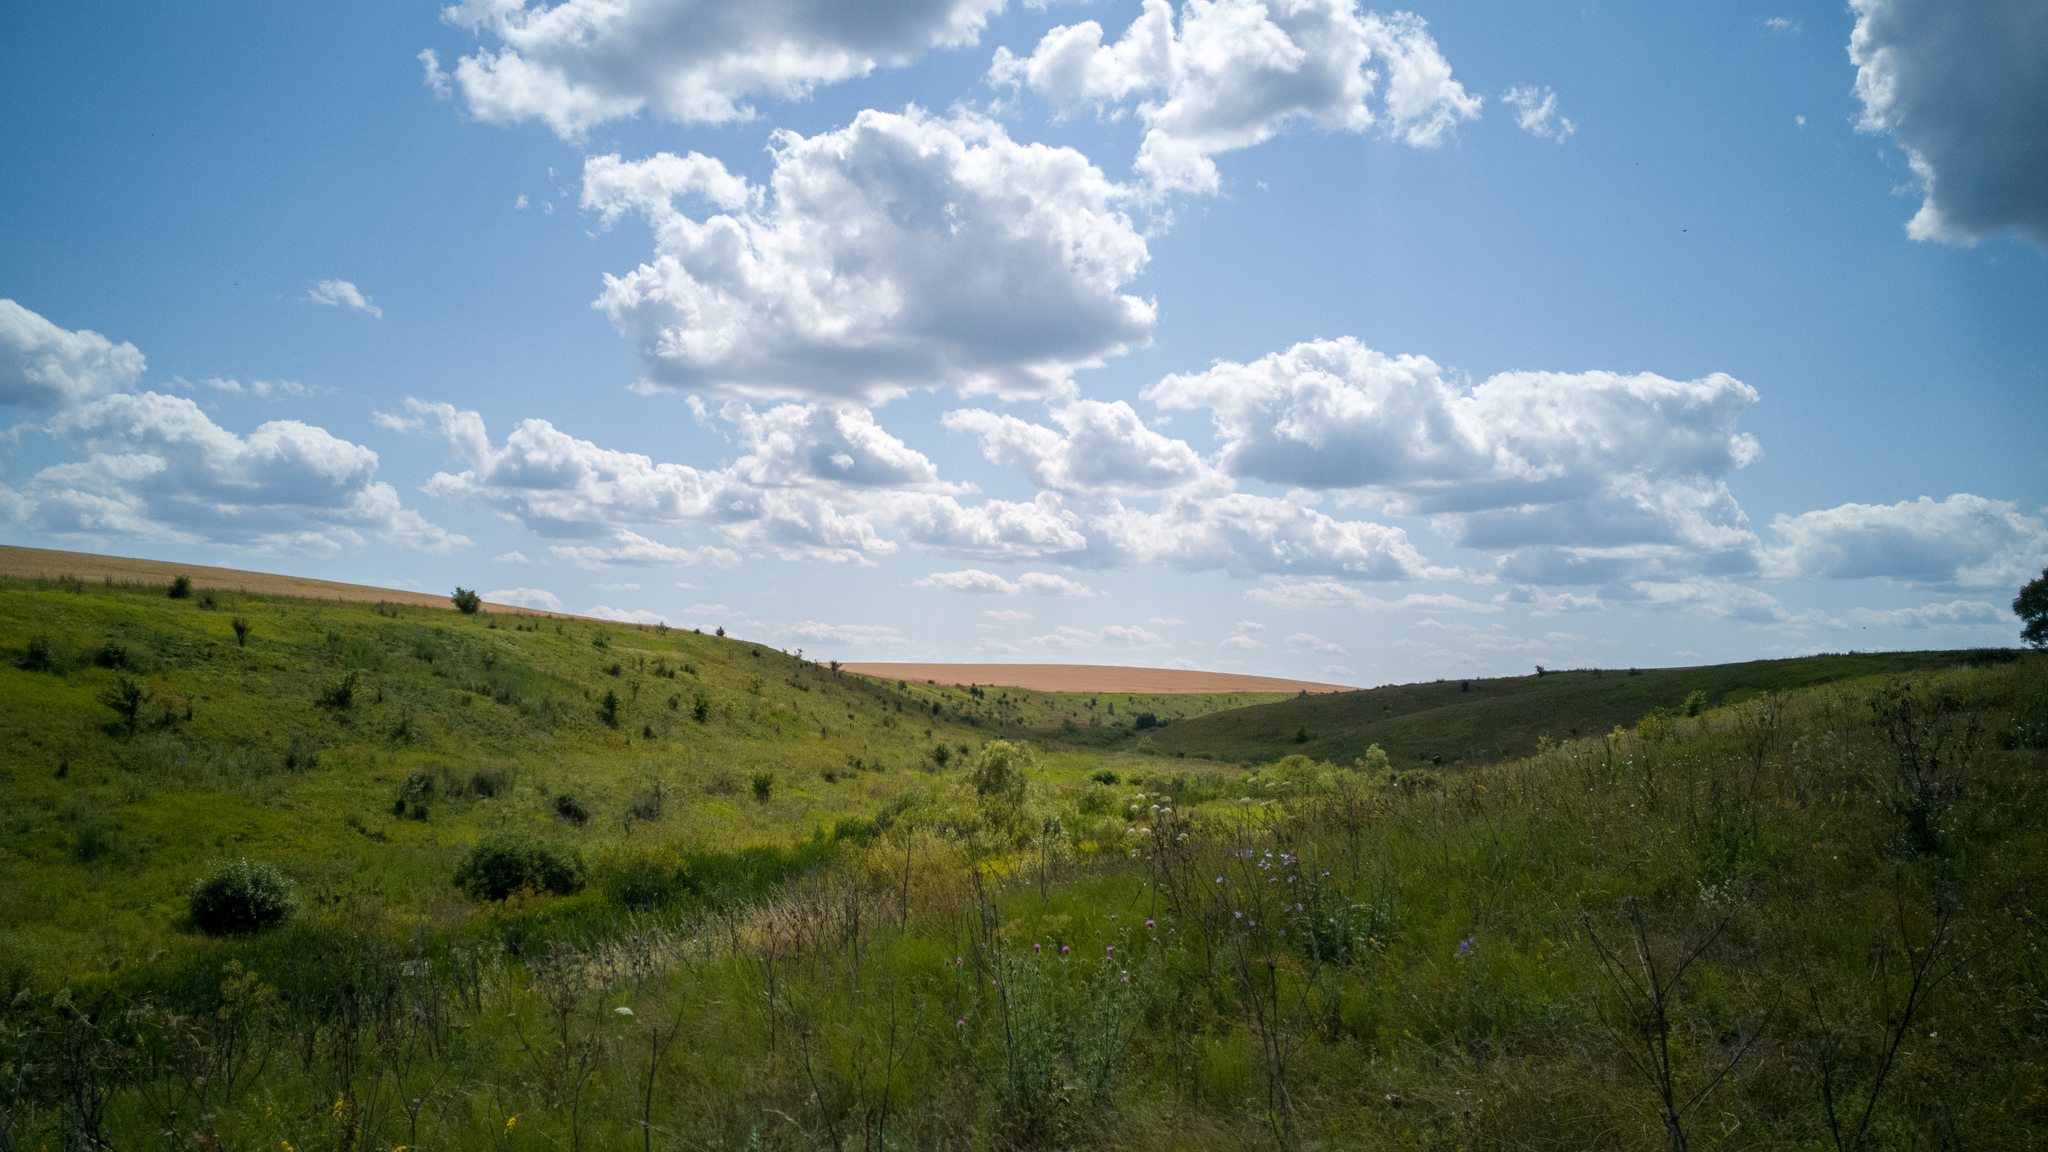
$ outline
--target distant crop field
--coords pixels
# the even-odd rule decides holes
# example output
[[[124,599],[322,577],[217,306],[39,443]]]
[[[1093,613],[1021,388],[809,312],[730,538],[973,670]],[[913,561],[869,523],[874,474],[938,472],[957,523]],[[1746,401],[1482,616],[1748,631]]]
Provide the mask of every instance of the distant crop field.
[[[1187,670],[1099,665],[1048,664],[937,664],[860,662],[841,665],[847,671],[886,680],[903,680],[941,684],[1015,687],[1044,692],[1081,693],[1207,694],[1237,692],[1274,693],[1321,693],[1351,691],[1349,686],[1269,677]]]

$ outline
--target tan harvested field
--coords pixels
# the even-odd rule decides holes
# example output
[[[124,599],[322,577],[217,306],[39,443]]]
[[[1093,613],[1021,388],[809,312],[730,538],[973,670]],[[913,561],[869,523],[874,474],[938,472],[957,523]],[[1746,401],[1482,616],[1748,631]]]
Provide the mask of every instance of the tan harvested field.
[[[1064,664],[931,664],[863,662],[841,665],[847,671],[880,679],[1009,687],[1049,692],[1083,692],[1167,694],[1205,694],[1229,692],[1339,692],[1356,690],[1351,686],[1258,676],[1172,669]]]
[[[178,574],[190,577],[196,589],[303,598],[376,603],[381,602],[453,610],[449,596],[307,578],[177,563],[0,545],[0,576],[52,579],[71,576],[85,581],[169,585]],[[488,610],[497,613],[579,618],[563,614],[492,603]]]

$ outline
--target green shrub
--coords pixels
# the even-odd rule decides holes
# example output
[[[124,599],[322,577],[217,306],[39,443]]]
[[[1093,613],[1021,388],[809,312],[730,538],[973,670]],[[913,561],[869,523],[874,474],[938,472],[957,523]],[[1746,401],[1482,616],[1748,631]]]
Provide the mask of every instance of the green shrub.
[[[578,798],[568,793],[562,793],[555,798],[553,809],[556,817],[580,826],[587,824],[591,818],[591,814]]]
[[[501,900],[523,889],[565,896],[580,891],[583,885],[583,867],[580,857],[523,832],[507,830],[488,835],[469,850],[452,878],[456,887],[476,899]]]
[[[61,671],[61,665],[55,644],[47,633],[39,633],[29,639],[20,667],[29,671]]]
[[[1115,785],[1121,782],[1117,773],[1108,769],[1101,769],[1091,774],[1089,779],[1104,785]]]
[[[764,771],[752,773],[751,780],[752,793],[759,804],[767,804],[771,798],[774,786],[774,778],[772,773]]]
[[[601,870],[605,895],[614,902],[636,911],[652,911],[672,904],[685,892],[686,879],[681,869],[672,862],[654,854],[642,854],[614,862]]]
[[[473,590],[465,589],[458,585],[451,599],[455,607],[462,613],[466,615],[479,613],[482,604],[479,594]]]
[[[168,591],[168,597],[172,599],[185,599],[190,597],[192,592],[192,583],[189,577],[185,575],[175,577]]]
[[[291,773],[302,773],[318,768],[321,750],[317,738],[307,733],[301,732],[294,735],[288,744],[283,763],[284,771]]]
[[[255,933],[284,924],[298,907],[291,882],[268,863],[253,863],[246,859],[215,864],[207,876],[195,883],[188,898],[192,922],[208,935],[221,935]]]

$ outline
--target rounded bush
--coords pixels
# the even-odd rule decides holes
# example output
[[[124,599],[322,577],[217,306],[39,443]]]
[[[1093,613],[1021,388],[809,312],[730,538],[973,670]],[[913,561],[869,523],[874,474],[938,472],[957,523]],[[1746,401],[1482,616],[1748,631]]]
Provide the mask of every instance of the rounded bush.
[[[460,864],[453,878],[454,885],[475,899],[502,900],[523,889],[560,895],[573,894],[583,887],[583,867],[580,857],[525,833],[507,830],[490,834],[473,846]]]
[[[258,932],[284,924],[298,907],[292,884],[274,866],[242,859],[215,864],[209,874],[195,883],[189,895],[190,915],[197,928],[210,935],[244,934]]]

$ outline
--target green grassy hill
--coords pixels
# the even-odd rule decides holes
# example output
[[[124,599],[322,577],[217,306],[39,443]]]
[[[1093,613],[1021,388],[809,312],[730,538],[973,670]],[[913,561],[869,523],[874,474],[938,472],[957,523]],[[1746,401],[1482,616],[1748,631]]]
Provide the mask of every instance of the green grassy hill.
[[[1768,693],[1870,677],[2011,660],[2020,655],[2013,650],[1833,654],[1688,668],[1562,670],[1524,677],[1437,681],[1334,694],[1309,695],[1175,723],[1150,734],[1159,752],[1233,762],[1271,762],[1294,753],[1349,764],[1377,743],[1398,766],[1418,762],[1479,764],[1532,755],[1543,736],[1555,741],[1604,734],[1617,726],[1629,727],[1654,710],[1680,711],[1695,691],[1707,708],[1735,704]]]
[[[188,599],[170,599],[164,586],[5,580],[0,590],[0,817],[9,845],[0,859],[0,923],[36,926],[3,947],[34,969],[102,969],[190,938],[181,918],[185,890],[213,858],[247,855],[277,861],[324,905],[375,905],[386,919],[458,923],[474,914],[446,880],[465,846],[496,827],[528,827],[599,856],[612,844],[673,844],[704,852],[793,843],[902,804],[944,757],[954,772],[986,740],[1090,716],[1088,697],[881,681],[841,674],[757,643],[681,630],[378,604],[265,597],[196,588]],[[1096,759],[1050,754],[1047,779],[1081,782]],[[125,682],[139,690],[134,727],[105,698]],[[1244,696],[1175,697],[1174,710],[1193,716]],[[752,790],[757,773],[769,777],[765,801]]]
[[[633,626],[134,586],[7,580],[0,595],[0,1149],[328,1152],[717,1149],[1022,1149],[2033,1148],[2048,1140],[2048,908],[2048,659],[2036,653],[1934,653],[1424,685],[1231,709],[1245,698],[1088,697],[860,679],[737,639]],[[1307,716],[1378,701],[1383,745],[1443,766],[1362,772]],[[282,922],[208,936],[193,880],[230,863]],[[547,864],[500,893],[456,886],[509,860]],[[1699,691],[1701,711],[1612,731]],[[1554,736],[1536,755],[1478,763],[1539,733]],[[1036,753],[994,738],[1037,733]]]

